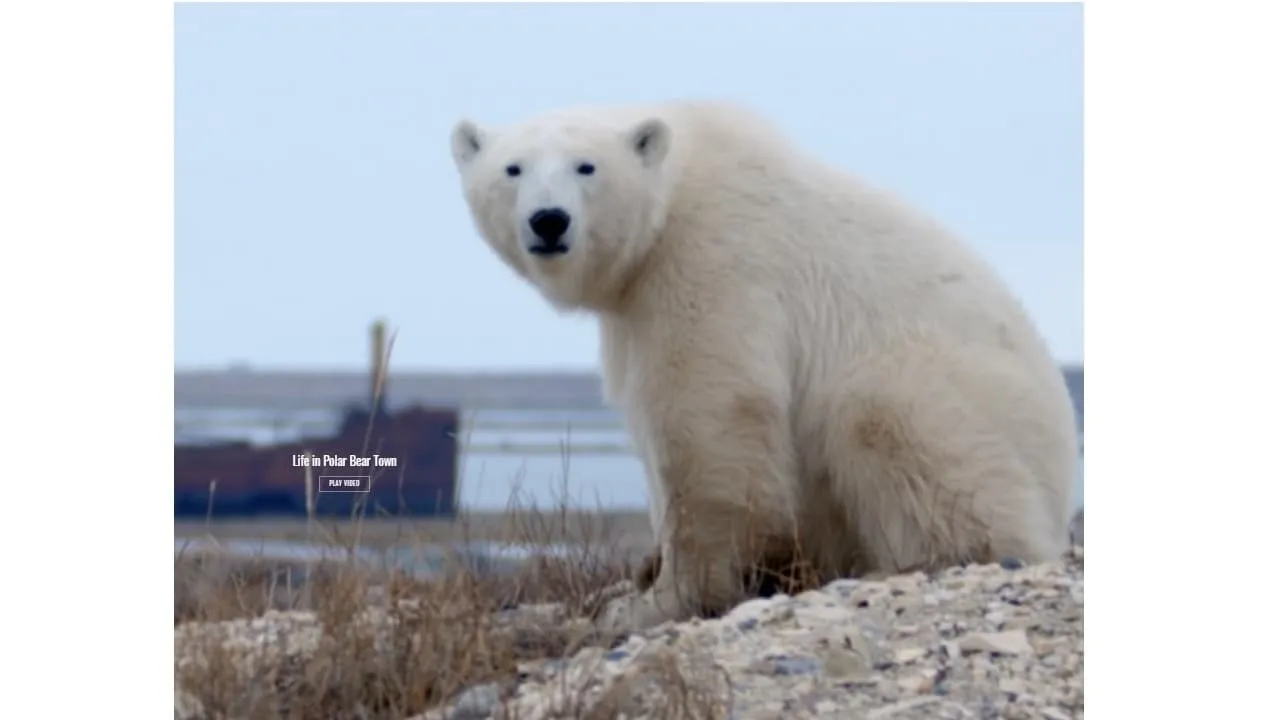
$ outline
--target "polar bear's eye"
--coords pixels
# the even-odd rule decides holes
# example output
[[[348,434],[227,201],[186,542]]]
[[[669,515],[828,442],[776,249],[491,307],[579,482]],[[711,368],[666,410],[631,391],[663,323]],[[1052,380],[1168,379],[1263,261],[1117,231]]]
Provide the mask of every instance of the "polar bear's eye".
[[[521,167],[517,164],[510,164],[505,169],[507,176],[512,177],[518,177],[521,173]]]
[[[586,176],[592,175],[595,171],[595,166],[587,161],[578,165],[577,170],[578,174]]]

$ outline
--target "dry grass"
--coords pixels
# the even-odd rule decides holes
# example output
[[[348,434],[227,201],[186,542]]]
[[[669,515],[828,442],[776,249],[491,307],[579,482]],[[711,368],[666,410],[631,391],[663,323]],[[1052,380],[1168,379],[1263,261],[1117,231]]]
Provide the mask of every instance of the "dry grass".
[[[508,689],[516,683],[520,661],[563,657],[596,640],[577,625],[528,619],[511,625],[495,621],[497,611],[531,603],[561,602],[570,616],[585,616],[593,595],[629,576],[629,565],[610,543],[600,520],[576,524],[577,513],[518,513],[510,520],[524,529],[524,542],[543,543],[551,536],[574,542],[573,553],[568,558],[535,560],[513,575],[479,575],[459,560],[452,569],[431,580],[416,579],[393,569],[370,567],[349,559],[308,567],[259,559],[235,560],[211,554],[175,557],[175,623],[210,622],[258,617],[268,609],[311,611],[323,629],[323,639],[314,652],[289,654],[269,672],[245,680],[233,653],[222,650],[220,638],[196,649],[208,661],[177,671],[176,684],[200,702],[209,717],[264,718],[407,718],[443,702],[472,685],[494,682]],[[376,643],[359,619],[368,607],[383,607],[396,627],[390,642]],[[466,538],[465,518],[455,530],[459,538]]]
[[[558,544],[569,548],[568,557],[535,559],[512,574],[477,573],[463,558],[454,558],[450,568],[429,580],[416,579],[394,567],[377,567],[351,557],[317,564],[187,553],[175,555],[175,627],[258,618],[271,609],[308,611],[322,638],[305,652],[283,652],[246,674],[242,652],[227,651],[222,635],[186,641],[176,652],[206,659],[176,669],[175,685],[201,704],[200,717],[252,720],[373,719],[403,720],[444,706],[469,687],[493,683],[504,696],[514,690],[529,662],[568,658],[587,645],[609,646],[617,639],[594,634],[589,620],[606,590],[631,577],[652,546],[646,519],[573,510],[565,502],[545,511],[524,510],[516,497],[505,514],[480,516],[477,533],[468,514],[451,523],[380,520],[379,525],[357,518],[345,523],[210,523],[200,527],[217,539],[271,537],[300,540],[310,537],[330,546],[356,548],[356,542],[431,551],[436,542],[490,540],[532,547]],[[555,717],[602,720],[633,714],[644,696],[644,717],[681,719],[729,717],[732,699],[722,672],[709,663],[691,663],[671,652],[648,657],[641,673],[624,676],[597,694],[575,689],[556,709]],[[380,608],[396,629],[381,641],[365,621],[369,608]],[[551,602],[564,608],[557,617],[505,610]],[[795,590],[782,577],[769,590]],[[258,651],[284,645],[277,637]],[[505,710],[503,720],[520,720]],[[803,574],[790,567],[784,576]]]
[[[357,525],[361,525],[361,543],[367,547],[379,548],[418,543],[448,543],[468,539],[501,542],[518,541],[530,525],[542,525],[546,531],[546,541],[552,543],[570,543],[580,528],[587,528],[595,534],[614,534],[619,545],[636,549],[649,547],[652,539],[648,512],[642,511],[603,511],[565,510],[566,522],[548,522],[548,518],[560,515],[561,511],[537,512],[513,508],[505,511],[469,512],[465,521],[452,519],[371,517],[358,520],[342,519],[317,519],[311,524],[306,519],[276,518],[233,520],[183,520],[175,522],[175,537],[180,538],[213,538],[220,541],[233,539],[306,541],[345,546],[355,538]]]
[[[241,654],[225,650],[222,636],[190,641],[178,651],[206,658],[176,670],[176,685],[202,705],[198,717],[252,720],[347,718],[402,720],[443,706],[467,688],[493,682],[504,696],[516,688],[529,661],[568,658],[587,645],[609,646],[618,638],[598,637],[587,620],[600,602],[602,592],[634,574],[637,549],[621,543],[628,531],[611,523],[609,515],[585,513],[561,507],[543,512],[513,509],[498,524],[503,534],[488,537],[534,546],[556,542],[570,546],[569,557],[536,559],[510,575],[477,574],[461,559],[433,580],[416,579],[393,568],[378,568],[349,559],[308,566],[257,559],[234,560],[219,555],[182,555],[175,557],[175,625],[255,618],[270,610],[303,610],[311,613],[322,639],[306,652],[285,652],[246,675]],[[726,677],[712,665],[658,652],[646,660],[641,673],[625,676],[596,694],[571,692],[554,717],[601,720],[634,714],[639,697],[645,697],[645,718],[726,718],[733,710]],[[369,608],[382,608],[395,630],[380,640],[365,621]],[[553,620],[534,612],[501,612],[538,603],[556,603],[564,608]],[[450,530],[451,540],[474,540],[465,515]],[[780,577],[773,590],[796,590]],[[783,575],[804,574],[793,567]]]

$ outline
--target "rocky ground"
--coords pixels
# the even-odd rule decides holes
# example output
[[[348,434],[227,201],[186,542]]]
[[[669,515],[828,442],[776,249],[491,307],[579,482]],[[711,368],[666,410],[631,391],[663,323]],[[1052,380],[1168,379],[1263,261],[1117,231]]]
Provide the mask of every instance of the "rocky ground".
[[[324,613],[269,611],[260,617],[221,622],[189,622],[175,625],[176,718],[314,717],[318,711],[330,717],[442,720],[589,718],[921,718],[1078,718],[1083,716],[1083,548],[1078,546],[1059,562],[1028,567],[1013,558],[996,565],[952,569],[930,577],[919,574],[877,582],[844,580],[797,595],[751,600],[722,618],[666,625],[616,644],[593,645],[588,625],[558,604],[532,604],[485,614],[485,620],[449,619],[443,605],[432,606],[429,631],[414,620],[420,601],[373,602],[344,622],[341,642]],[[295,687],[338,682],[355,646],[386,659],[363,672],[361,684],[401,682],[502,649],[505,660],[445,693],[440,682],[426,683],[412,702],[381,702],[365,690],[320,708],[326,693],[311,693],[303,710]],[[442,648],[442,627],[456,635]],[[474,629],[459,636],[459,626],[471,623]]]

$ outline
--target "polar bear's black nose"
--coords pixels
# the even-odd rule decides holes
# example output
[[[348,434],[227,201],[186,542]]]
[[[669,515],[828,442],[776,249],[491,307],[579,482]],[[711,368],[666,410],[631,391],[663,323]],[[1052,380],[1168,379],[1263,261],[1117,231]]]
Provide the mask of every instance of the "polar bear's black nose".
[[[529,218],[529,224],[534,233],[546,246],[551,247],[559,245],[560,240],[567,230],[571,221],[569,214],[560,208],[551,208],[536,210]]]

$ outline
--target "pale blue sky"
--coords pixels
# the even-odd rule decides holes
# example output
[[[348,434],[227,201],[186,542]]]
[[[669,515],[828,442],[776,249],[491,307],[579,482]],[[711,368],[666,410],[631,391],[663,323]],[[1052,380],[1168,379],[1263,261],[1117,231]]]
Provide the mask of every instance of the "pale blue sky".
[[[595,327],[587,318],[557,315],[490,253],[471,225],[449,154],[448,131],[459,117],[502,123],[567,104],[713,96],[754,105],[814,152],[906,197],[960,233],[997,267],[1023,299],[1062,361],[1083,357],[1083,13],[1079,5],[347,5],[178,5],[176,9],[175,363],[179,368],[221,366],[240,360],[257,367],[364,368],[368,361],[366,327],[380,315],[399,331],[392,367],[403,369],[595,368],[598,359]]]

